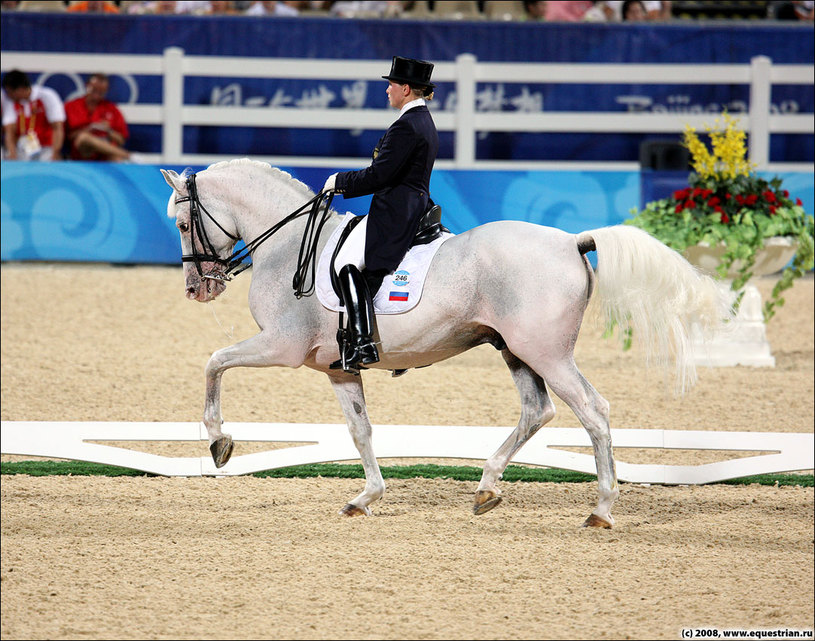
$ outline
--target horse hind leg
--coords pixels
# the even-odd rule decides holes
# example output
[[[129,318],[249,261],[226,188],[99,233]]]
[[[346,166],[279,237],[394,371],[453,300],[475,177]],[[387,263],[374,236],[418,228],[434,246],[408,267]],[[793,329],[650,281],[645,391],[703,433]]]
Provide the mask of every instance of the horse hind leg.
[[[509,368],[521,398],[521,417],[515,429],[494,454],[486,461],[480,483],[476,492],[473,510],[474,514],[481,515],[496,507],[502,500],[500,491],[497,487],[497,483],[510,461],[519,450],[540,428],[555,416],[555,408],[548,394],[543,379],[507,349],[503,349],[502,354]]]
[[[609,404],[593,387],[578,370],[572,358],[568,358],[553,365],[548,363],[542,372],[551,390],[569,406],[587,431],[592,441],[597,471],[599,500],[597,507],[583,523],[583,527],[611,528],[614,522],[611,513],[611,508],[619,495],[609,424]]]
[[[329,377],[347,422],[351,436],[360,455],[366,479],[365,489],[341,509],[339,514],[347,516],[371,515],[370,504],[382,497],[385,492],[385,483],[372,448],[372,427],[367,413],[361,377],[342,374]]]

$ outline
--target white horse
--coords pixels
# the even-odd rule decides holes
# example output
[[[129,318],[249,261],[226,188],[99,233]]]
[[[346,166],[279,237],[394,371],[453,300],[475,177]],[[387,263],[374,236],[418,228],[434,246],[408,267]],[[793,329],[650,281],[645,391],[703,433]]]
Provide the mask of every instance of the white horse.
[[[521,417],[515,430],[486,462],[475,496],[474,513],[481,514],[501,503],[500,490],[495,486],[512,457],[556,413],[547,386],[571,408],[591,437],[597,467],[599,502],[583,526],[612,527],[611,507],[619,494],[609,426],[609,404],[580,373],[572,356],[582,319],[593,292],[610,319],[632,330],[658,360],[675,360],[679,384],[684,390],[696,380],[688,339],[691,322],[715,331],[729,315],[728,305],[713,281],[695,270],[684,258],[641,230],[628,226],[609,227],[576,234],[524,222],[503,221],[486,224],[446,240],[433,260],[419,305],[407,313],[377,316],[375,339],[382,359],[373,368],[395,370],[426,366],[488,342],[500,349],[521,396]],[[326,373],[339,400],[366,474],[365,489],[339,511],[346,515],[371,514],[370,505],[384,495],[385,485],[371,443],[372,428],[367,413],[361,377],[328,367],[338,357],[337,334],[338,314],[323,307],[315,296],[294,297],[290,280],[300,264],[298,253],[307,224],[305,216],[287,216],[315,197],[308,187],[284,172],[248,158],[214,164],[189,180],[173,171],[160,170],[173,191],[168,203],[168,215],[175,218],[181,241],[187,298],[207,303],[224,291],[228,258],[238,238],[250,243],[262,236],[266,239],[252,248],[252,277],[248,305],[261,331],[251,338],[215,352],[206,365],[206,398],[203,418],[216,466],[222,467],[234,449],[231,436],[222,432],[220,392],[222,373],[232,367],[305,366]],[[320,251],[342,217],[330,213],[316,251]],[[596,247],[598,266],[596,275],[584,254]]]

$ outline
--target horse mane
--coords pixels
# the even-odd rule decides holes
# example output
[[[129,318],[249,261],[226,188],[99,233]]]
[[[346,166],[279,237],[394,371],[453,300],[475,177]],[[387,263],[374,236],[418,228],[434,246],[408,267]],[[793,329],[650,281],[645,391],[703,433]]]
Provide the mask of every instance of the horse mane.
[[[287,172],[272,166],[267,163],[246,158],[239,158],[230,160],[217,162],[209,166],[206,171],[218,171],[233,168],[239,168],[243,166],[250,168],[254,168],[269,175],[272,179],[289,184],[302,191],[304,196],[308,196],[312,194],[311,188],[301,181],[293,177]]]

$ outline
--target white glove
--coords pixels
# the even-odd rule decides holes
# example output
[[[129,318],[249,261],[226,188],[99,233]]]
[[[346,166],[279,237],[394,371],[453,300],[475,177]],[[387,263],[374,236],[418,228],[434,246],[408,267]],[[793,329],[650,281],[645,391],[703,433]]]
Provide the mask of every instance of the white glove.
[[[323,192],[326,192],[335,190],[335,184],[337,173],[336,173],[329,176],[325,183],[323,188]]]

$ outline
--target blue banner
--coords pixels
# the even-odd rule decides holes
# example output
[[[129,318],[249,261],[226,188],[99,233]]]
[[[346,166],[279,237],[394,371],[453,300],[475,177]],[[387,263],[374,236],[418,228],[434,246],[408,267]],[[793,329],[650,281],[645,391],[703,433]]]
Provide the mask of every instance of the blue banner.
[[[5,161],[2,165],[1,183],[2,209],[0,240],[2,261],[21,260],[180,264],[180,241],[173,220],[166,215],[171,191],[156,166],[77,162],[42,163]],[[431,196],[443,207],[443,223],[456,234],[497,219],[520,220],[556,227],[572,233],[619,223],[641,206],[640,171],[469,171],[436,169],[431,180]],[[815,211],[812,172],[779,174],[793,198],[801,198],[807,212]],[[281,168],[317,191],[336,168]],[[367,213],[371,197],[347,199],[337,195],[333,205],[339,212]],[[185,167],[164,167],[181,172]],[[661,188],[672,189],[669,182]]]
[[[451,61],[462,52],[472,53],[483,62],[747,64],[756,55],[768,55],[775,64],[815,64],[815,41],[811,25],[772,23],[591,24],[384,20],[347,20],[335,18],[86,15],[3,13],[1,50],[115,54],[161,54],[167,46],[180,46],[189,55],[247,56],[275,58],[382,59],[384,74],[394,53],[440,62]],[[528,112],[575,111],[710,113],[719,115],[724,108],[734,115],[748,112],[749,94],[746,85],[640,85],[634,77],[628,85],[592,85],[519,83],[480,83],[476,92],[477,111]],[[353,81],[189,77],[184,86],[185,103],[303,108],[384,108],[384,82],[377,79]],[[195,154],[368,157],[382,132],[270,128],[214,127],[185,127],[182,151]],[[637,161],[641,141],[655,137],[648,134],[543,134],[481,132],[476,143],[476,157],[481,160]],[[160,76],[113,75],[109,97],[117,103],[155,104],[161,101],[162,85]],[[770,139],[771,162],[814,162],[815,138],[811,135],[775,134]],[[775,85],[771,98],[773,113],[812,113],[815,109],[815,91],[812,85]],[[27,69],[33,80],[55,88],[65,100],[82,92],[85,79],[70,70],[41,79],[38,69]],[[136,151],[159,153],[161,145],[160,126],[133,126],[129,146]],[[431,109],[453,112],[456,98],[453,84],[441,82]],[[441,135],[439,158],[450,159],[454,154],[453,133]]]

